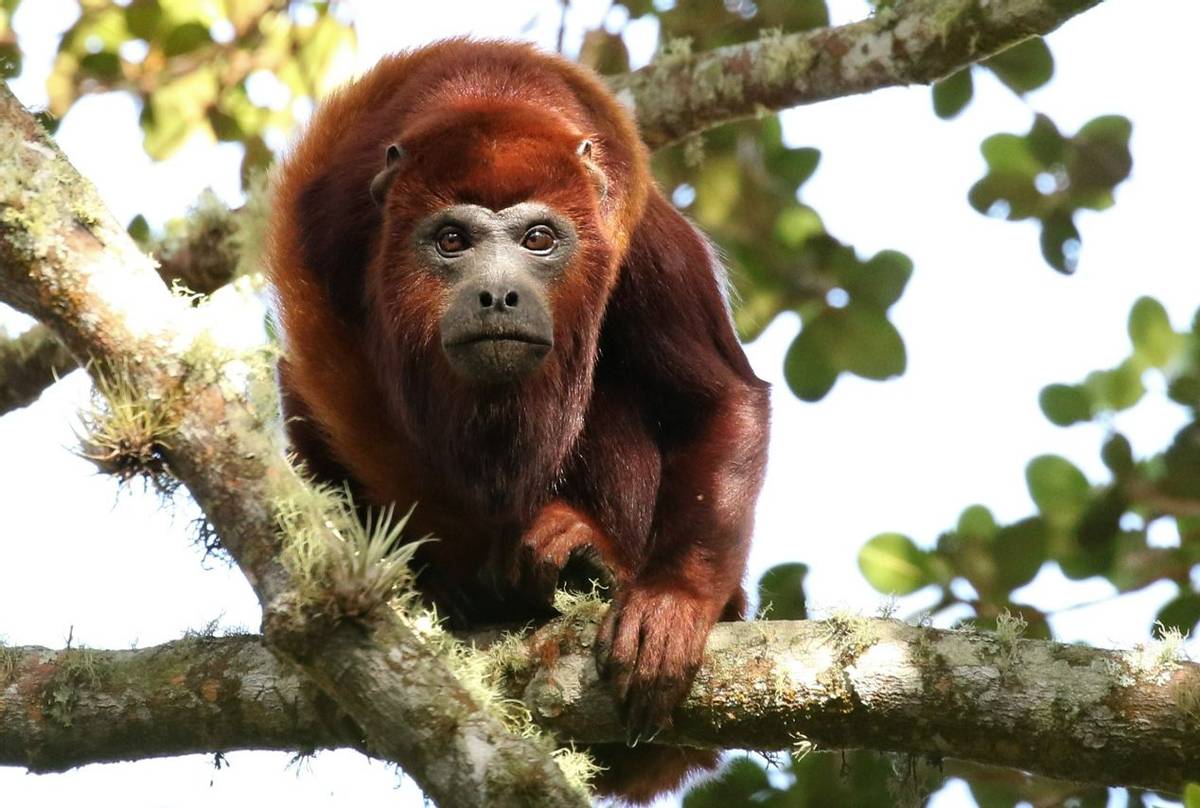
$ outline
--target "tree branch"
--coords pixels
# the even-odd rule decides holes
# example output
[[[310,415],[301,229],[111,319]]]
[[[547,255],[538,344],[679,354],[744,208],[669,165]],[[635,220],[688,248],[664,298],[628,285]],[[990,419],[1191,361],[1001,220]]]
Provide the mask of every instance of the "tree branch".
[[[158,263],[157,272],[168,287],[178,283],[195,292],[210,294],[231,281],[245,262],[240,256],[255,246],[247,243],[246,230],[257,230],[257,222],[247,223],[246,219],[257,216],[258,212],[245,209],[230,210],[214,199],[203,197],[186,218],[181,232],[167,235],[155,241],[150,247]],[[55,381],[78,366],[77,362],[47,328],[38,325],[16,338],[0,341],[0,416],[32,403]]]
[[[720,624],[710,638],[706,660],[690,696],[677,713],[677,730],[659,741],[720,748],[790,749],[803,740],[822,749],[865,748],[1009,767],[1076,782],[1140,787],[1173,793],[1200,776],[1200,665],[1176,660],[1167,643],[1117,652],[971,632],[918,628],[894,621],[844,617],[823,621]],[[0,653],[0,763],[47,772],[92,762],[183,753],[259,749],[363,748],[356,728],[300,676],[282,666],[252,637],[179,641],[147,650],[106,652],[15,648]],[[577,743],[620,742],[626,735],[606,685],[598,680],[589,645],[595,627],[561,619],[530,635],[520,653],[505,645],[506,694],[527,704],[537,723]],[[91,654],[92,679],[63,671],[82,667],[76,654]],[[67,726],[50,706],[66,685]]]
[[[165,288],[147,258],[5,85],[0,85],[0,274],[0,298],[46,323],[75,356],[92,358],[88,371],[100,382],[116,371],[150,417],[133,421],[140,428],[150,424],[153,441],[140,456],[158,457],[187,487],[250,582],[264,608],[267,642],[320,684],[365,731],[375,753],[400,764],[435,802],[467,806],[512,803],[520,796],[542,806],[573,806],[586,804],[547,753],[528,740],[516,736],[459,684],[440,656],[387,611],[366,629],[351,620],[331,625],[305,606],[297,585],[279,559],[279,516],[272,503],[284,492],[297,498],[305,494],[246,389],[246,365],[232,348],[222,350],[220,328],[208,329],[200,311]]]
[[[725,47],[693,55],[666,56],[633,73],[610,79],[611,86],[635,107],[643,139],[654,149],[725,123],[806,104],[895,86],[929,83],[1035,36],[1049,33],[1074,16],[1098,4],[1101,0],[902,0],[865,21],[785,35],[765,35],[757,41]]]
[[[45,326],[37,325],[14,338],[0,337],[0,415],[28,405],[37,399],[46,388],[58,378],[77,367],[77,362]]]

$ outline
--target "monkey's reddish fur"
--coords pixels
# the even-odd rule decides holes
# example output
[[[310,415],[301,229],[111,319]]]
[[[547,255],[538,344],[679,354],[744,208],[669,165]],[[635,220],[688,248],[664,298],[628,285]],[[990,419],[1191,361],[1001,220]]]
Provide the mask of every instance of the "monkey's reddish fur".
[[[741,585],[766,452],[768,392],[749,367],[731,326],[713,254],[702,236],[666,201],[650,179],[647,154],[630,116],[593,73],[519,44],[453,40],[385,59],[364,77],[324,102],[279,172],[275,189],[270,261],[288,352],[280,374],[292,443],[312,472],[327,480],[350,482],[360,499],[376,504],[418,502],[408,533],[438,537],[425,547],[423,584],[431,596],[468,620],[522,619],[544,613],[544,573],[561,565],[576,546],[593,545],[616,576],[616,595],[598,636],[598,658],[635,728],[662,727],[689,687],[714,621],[741,616],[745,603]],[[440,347],[438,325],[445,306],[443,281],[414,265],[411,227],[416,220],[446,205],[471,202],[498,210],[529,199],[548,204],[573,220],[579,243],[565,274],[550,291],[555,348],[531,378],[500,392],[470,386],[453,375]],[[711,752],[644,747],[599,751],[609,768],[600,786],[638,801],[677,784],[690,768],[715,762]],[[368,192],[390,143],[401,143],[404,163],[380,208]],[[594,143],[590,166],[576,151],[585,137]]]

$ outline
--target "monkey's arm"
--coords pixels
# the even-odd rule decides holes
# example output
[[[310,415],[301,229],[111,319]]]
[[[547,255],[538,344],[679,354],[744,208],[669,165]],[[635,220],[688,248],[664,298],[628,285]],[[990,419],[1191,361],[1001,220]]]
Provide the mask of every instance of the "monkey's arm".
[[[726,309],[713,254],[697,231],[658,194],[654,194],[627,258],[626,272],[609,308],[613,325],[611,349],[620,353],[626,373],[642,381],[648,417],[657,427],[663,465],[650,537],[632,578],[620,589],[602,627],[597,648],[601,670],[611,678],[627,711],[631,742],[669,724],[671,712],[691,686],[710,628],[723,615],[740,616],[745,604],[741,587],[752,528],[753,512],[765,469],[769,414],[768,387],[754,376],[737,340]]]

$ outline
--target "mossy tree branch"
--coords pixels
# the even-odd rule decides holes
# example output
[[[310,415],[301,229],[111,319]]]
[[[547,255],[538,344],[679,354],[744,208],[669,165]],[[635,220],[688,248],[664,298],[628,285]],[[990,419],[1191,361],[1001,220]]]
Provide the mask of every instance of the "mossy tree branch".
[[[666,56],[633,73],[611,78],[611,86],[635,107],[643,138],[654,149],[728,122],[801,105],[902,85],[930,83],[1032,37],[1049,33],[1074,16],[1098,4],[1101,0],[902,0],[864,21],[784,35],[765,35],[759,40],[698,53]]]
[[[189,214],[181,231],[159,238],[150,246],[157,263],[157,272],[168,287],[178,284],[200,294],[210,294],[231,281],[238,273],[242,254],[248,246],[244,237],[247,217],[257,215],[257,211],[229,210],[212,199],[207,199]],[[0,415],[31,404],[57,379],[78,367],[77,361],[46,327],[39,325],[12,339],[0,339]]]
[[[484,806],[524,798],[548,807],[586,804],[545,750],[513,733],[459,684],[439,654],[421,641],[391,612],[381,608],[369,624],[330,621],[306,604],[298,583],[280,561],[281,536],[274,501],[282,495],[303,496],[302,488],[245,389],[245,365],[233,351],[222,352],[219,329],[208,329],[200,311],[168,291],[146,257],[8,88],[0,85],[0,283],[0,299],[44,322],[76,357],[89,357],[88,371],[100,382],[116,371],[144,404],[161,410],[134,423],[154,425],[155,453],[189,490],[264,604],[266,638],[273,650],[299,665],[363,728],[374,753],[401,765],[433,800],[447,804]]]
[[[45,389],[59,377],[73,370],[77,365],[75,359],[44,325],[37,325],[13,339],[0,335],[0,415],[28,405],[37,399]]]
[[[1200,665],[1175,659],[1170,642],[1125,651],[1110,651],[973,632],[919,628],[888,620],[838,617],[823,621],[722,624],[714,631],[695,687],[677,715],[677,730],[662,741],[721,748],[790,749],[802,741],[823,749],[865,748],[1009,767],[1071,781],[1179,792],[1186,781],[1200,779]],[[0,762],[45,771],[108,760],[239,749],[312,749],[345,746],[363,749],[356,727],[300,675],[276,662],[255,637],[185,640],[141,651],[57,651],[16,647],[0,653]],[[520,650],[504,645],[507,696],[524,701],[539,724],[581,743],[621,741],[625,734],[607,688],[597,679],[589,647],[593,627],[565,619],[538,630]],[[70,684],[68,726],[45,709],[64,682]],[[92,678],[64,674],[82,653],[91,654]]]

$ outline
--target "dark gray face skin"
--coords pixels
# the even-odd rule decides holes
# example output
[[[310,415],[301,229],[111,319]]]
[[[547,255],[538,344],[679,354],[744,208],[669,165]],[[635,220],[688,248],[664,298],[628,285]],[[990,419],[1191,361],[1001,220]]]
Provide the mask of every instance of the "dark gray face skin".
[[[475,205],[458,205],[445,208],[419,222],[414,231],[417,257],[429,270],[449,283],[449,304],[440,322],[441,345],[453,370],[470,383],[488,386],[509,384],[520,381],[538,368],[553,348],[554,330],[549,300],[549,287],[560,278],[576,248],[577,236],[571,221],[544,204],[526,202],[498,211]]]

